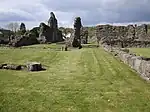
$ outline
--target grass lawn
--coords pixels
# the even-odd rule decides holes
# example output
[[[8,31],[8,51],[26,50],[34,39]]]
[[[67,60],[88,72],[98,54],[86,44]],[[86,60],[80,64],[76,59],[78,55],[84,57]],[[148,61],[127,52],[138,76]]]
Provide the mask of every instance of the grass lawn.
[[[138,55],[146,57],[150,57],[150,48],[131,48],[130,50]]]
[[[101,48],[92,48],[74,49],[71,51],[59,51],[61,45],[34,45],[36,46],[23,47],[22,49],[18,49],[0,48],[0,63],[8,63],[23,64],[29,61],[37,61],[42,63],[46,67],[46,71],[39,72],[15,71],[4,70],[0,70],[0,112],[150,112],[150,84],[143,80],[127,66],[117,60],[112,56],[106,52]]]

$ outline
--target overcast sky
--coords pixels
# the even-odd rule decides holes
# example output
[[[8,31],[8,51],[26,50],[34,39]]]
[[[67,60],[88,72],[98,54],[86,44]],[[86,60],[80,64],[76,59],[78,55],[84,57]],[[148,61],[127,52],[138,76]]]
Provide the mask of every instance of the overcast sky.
[[[39,26],[40,22],[44,22],[46,23],[49,18],[50,13],[52,10],[55,14],[58,20],[59,26],[62,26],[71,27],[73,23],[73,21],[76,16],[80,16],[82,20],[83,25],[94,25],[108,23],[114,24],[113,23],[123,24],[135,22],[149,22],[150,20],[150,0],[1,0],[0,3],[0,26],[3,27],[8,23],[12,21],[23,22],[25,23],[27,28],[31,28],[34,26]]]

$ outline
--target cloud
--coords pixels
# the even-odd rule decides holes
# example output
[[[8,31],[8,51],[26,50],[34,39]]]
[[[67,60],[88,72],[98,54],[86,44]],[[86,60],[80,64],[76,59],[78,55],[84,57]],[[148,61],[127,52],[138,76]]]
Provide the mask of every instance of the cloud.
[[[26,21],[30,21],[34,20],[34,18],[31,14],[21,10],[10,10],[4,11],[6,10],[0,10],[0,20],[1,22],[14,21],[21,21],[19,20],[23,21],[21,20]]]
[[[31,25],[35,25],[38,26],[40,22],[45,22],[49,19],[49,14],[52,10],[54,12],[58,20],[59,26],[72,26],[74,19],[77,16],[81,16],[83,25],[94,25],[102,23],[112,23],[110,24],[117,23],[121,24],[120,23],[124,24],[128,23],[143,22],[143,21],[148,22],[150,21],[150,10],[149,3],[150,5],[150,0],[62,0],[27,0],[23,1],[19,0],[4,0],[6,1],[1,1],[0,8],[0,25],[1,25],[8,22],[15,21],[24,21],[26,25],[27,24],[29,28],[34,27]]]
[[[149,19],[150,14],[150,10],[149,6],[150,2],[149,0],[91,0],[73,0],[75,1],[69,0],[64,0],[61,4],[59,0],[57,0],[50,8],[56,11],[58,11],[57,10],[74,14],[74,16],[81,16],[83,21],[85,25],[89,25],[93,24],[94,25],[100,23],[120,23],[131,22],[150,21],[150,17]],[[47,8],[49,8],[48,4],[53,3],[52,0],[44,0],[43,2]]]

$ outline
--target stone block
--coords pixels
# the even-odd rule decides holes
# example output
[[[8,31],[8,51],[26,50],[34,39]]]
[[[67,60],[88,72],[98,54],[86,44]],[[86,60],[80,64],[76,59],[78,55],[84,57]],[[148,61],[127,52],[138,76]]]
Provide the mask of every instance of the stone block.
[[[41,63],[35,62],[31,62],[27,64],[27,67],[28,71],[39,71],[43,70]]]

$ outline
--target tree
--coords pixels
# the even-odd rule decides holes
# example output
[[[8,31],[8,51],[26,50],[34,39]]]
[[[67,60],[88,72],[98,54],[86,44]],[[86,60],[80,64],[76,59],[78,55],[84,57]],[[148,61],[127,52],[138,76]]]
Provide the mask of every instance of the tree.
[[[21,31],[26,31],[26,27],[24,23],[21,23],[20,28]]]
[[[10,30],[13,31],[13,23],[10,23],[5,26]]]
[[[6,27],[10,30],[14,32],[16,32],[18,30],[19,26],[20,25],[16,22],[12,23],[14,22],[7,24]]]
[[[23,35],[26,31],[26,27],[24,23],[21,23],[20,26],[20,32],[23,32],[21,34]]]
[[[19,27],[19,24],[16,22],[15,21],[13,28],[14,26],[14,32],[18,32],[17,31]]]

